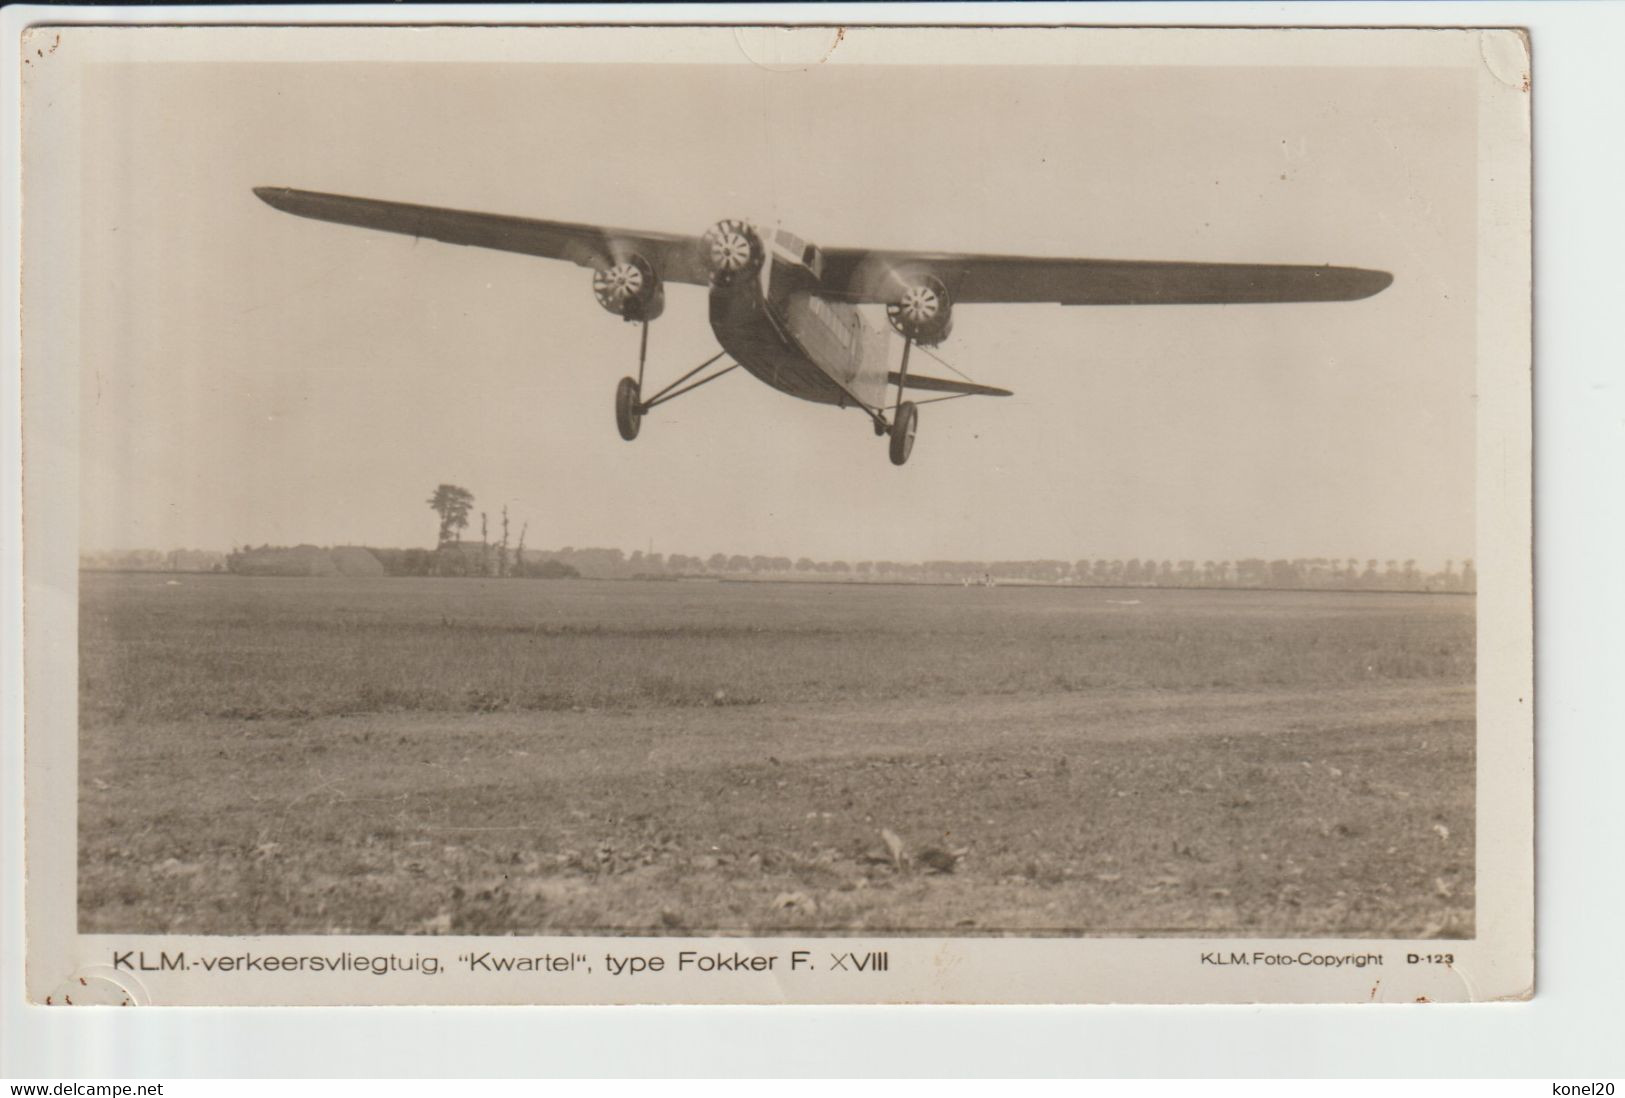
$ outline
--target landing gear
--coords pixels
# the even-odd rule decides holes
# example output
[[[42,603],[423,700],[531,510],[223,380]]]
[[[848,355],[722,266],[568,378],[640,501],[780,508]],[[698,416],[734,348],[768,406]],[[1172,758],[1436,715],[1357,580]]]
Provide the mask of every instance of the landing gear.
[[[916,406],[911,402],[902,402],[896,409],[890,431],[891,436],[889,445],[890,459],[894,465],[901,466],[906,463],[912,451],[917,429],[918,415]]]
[[[907,384],[909,357],[914,340],[906,335],[898,377],[897,397],[889,430],[890,437],[889,452],[892,465],[903,466],[911,454],[917,429],[918,415],[916,406],[911,402],[903,401],[904,390]],[[879,434],[885,425],[877,417],[876,428]]]
[[[642,410],[638,381],[630,377],[623,377],[618,384],[615,403],[617,427],[622,438],[628,442],[637,438],[641,426]]]
[[[684,384],[714,364],[723,357],[724,352],[720,352],[646,400],[641,395],[648,344],[649,323],[645,321],[642,325],[637,378],[623,377],[618,384],[616,392],[616,419],[619,432],[624,441],[632,441],[639,435],[642,418],[655,407],[702,386],[737,368],[737,362],[689,384]]]

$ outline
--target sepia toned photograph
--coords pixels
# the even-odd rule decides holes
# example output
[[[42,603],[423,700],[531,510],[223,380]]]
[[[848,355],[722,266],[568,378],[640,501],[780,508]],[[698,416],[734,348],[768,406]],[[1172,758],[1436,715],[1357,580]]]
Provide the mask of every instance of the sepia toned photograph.
[[[807,964],[870,976],[814,994],[828,1001],[935,997],[884,983],[916,939],[959,949],[1200,939],[1230,943],[1190,965],[1348,970],[1349,990],[1174,989],[1149,998],[1354,998],[1383,964],[1481,998],[1453,957],[1499,935],[1511,995],[1528,969],[1528,211],[1527,52],[1512,32],[1037,32],[717,28],[527,29],[508,41],[318,31],[35,29],[39,66],[71,64],[75,138],[24,189],[57,188],[49,230],[76,277],[38,281],[65,347],[24,343],[25,384],[51,387],[29,410],[53,484],[60,586],[36,611],[67,620],[49,644],[52,743],[72,774],[64,851],[69,940],[116,944],[80,957],[140,980],[206,980],[200,940],[287,937],[306,976],[359,937],[406,978],[475,972],[494,939],[547,941],[518,959],[571,977],[659,956],[686,975],[800,969],[792,944],[817,941]],[[1488,236],[1486,164],[1523,173]],[[959,1001],[1064,997],[1043,991],[943,990]],[[337,983],[293,996],[362,1002]]]

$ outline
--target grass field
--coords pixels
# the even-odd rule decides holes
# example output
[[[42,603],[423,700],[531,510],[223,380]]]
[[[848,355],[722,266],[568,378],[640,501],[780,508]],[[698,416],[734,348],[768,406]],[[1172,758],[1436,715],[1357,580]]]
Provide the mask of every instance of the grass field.
[[[80,927],[127,932],[873,932],[1463,936],[1473,933],[1474,613],[1470,597],[1352,593],[373,579],[85,574],[81,602]]]

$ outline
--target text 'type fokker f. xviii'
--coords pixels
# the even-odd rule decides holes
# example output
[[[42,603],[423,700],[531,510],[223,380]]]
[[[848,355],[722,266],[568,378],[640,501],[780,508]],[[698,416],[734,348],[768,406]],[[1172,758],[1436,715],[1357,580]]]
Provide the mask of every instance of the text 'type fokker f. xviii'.
[[[308,218],[567,261],[593,270],[592,291],[605,310],[642,326],[637,377],[622,378],[615,397],[620,435],[631,441],[648,411],[741,366],[768,385],[804,400],[863,410],[878,436],[888,437],[891,462],[900,466],[909,458],[918,422],[917,403],[903,399],[907,390],[945,393],[936,400],[975,395],[1006,396],[1006,389],[909,373],[910,349],[939,345],[950,333],[956,303],[1056,303],[1066,305],[1201,304],[1347,301],[1373,296],[1393,280],[1388,272],[1333,266],[1197,263],[1027,257],[831,248],[808,244],[783,229],[767,230],[740,220],[723,220],[698,237],[464,211],[276,187],[259,187],[254,193],[277,209]],[[708,287],[710,321],[722,352],[648,397],[643,394],[649,324],[663,313],[665,282]],[[883,305],[891,328],[904,337],[896,369],[891,368],[891,331],[860,313],[859,305]],[[734,364],[700,377],[726,355]]]

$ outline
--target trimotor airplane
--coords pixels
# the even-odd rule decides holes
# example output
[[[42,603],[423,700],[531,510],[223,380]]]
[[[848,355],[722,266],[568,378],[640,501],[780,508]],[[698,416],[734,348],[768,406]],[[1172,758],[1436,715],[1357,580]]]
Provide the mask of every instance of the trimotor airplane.
[[[909,460],[918,424],[917,404],[972,395],[1009,396],[1009,389],[909,373],[910,350],[937,346],[950,335],[956,303],[1056,303],[1066,305],[1203,304],[1344,301],[1375,295],[1393,281],[1388,272],[1347,267],[1046,258],[818,247],[780,228],[766,229],[741,220],[721,220],[699,237],[498,215],[275,187],[257,187],[254,193],[274,208],[307,218],[573,262],[593,271],[592,290],[602,308],[641,327],[636,378],[623,377],[615,395],[619,434],[630,442],[650,410],[740,367],[791,397],[864,411],[878,436],[889,438],[890,461],[899,466]],[[651,395],[643,395],[649,326],[663,312],[665,282],[708,286],[710,324],[723,351]],[[890,369],[892,332],[859,312],[862,305],[884,306],[889,326],[904,338],[898,367]],[[904,399],[909,390],[950,394],[916,402]],[[693,380],[727,355],[734,363]]]

